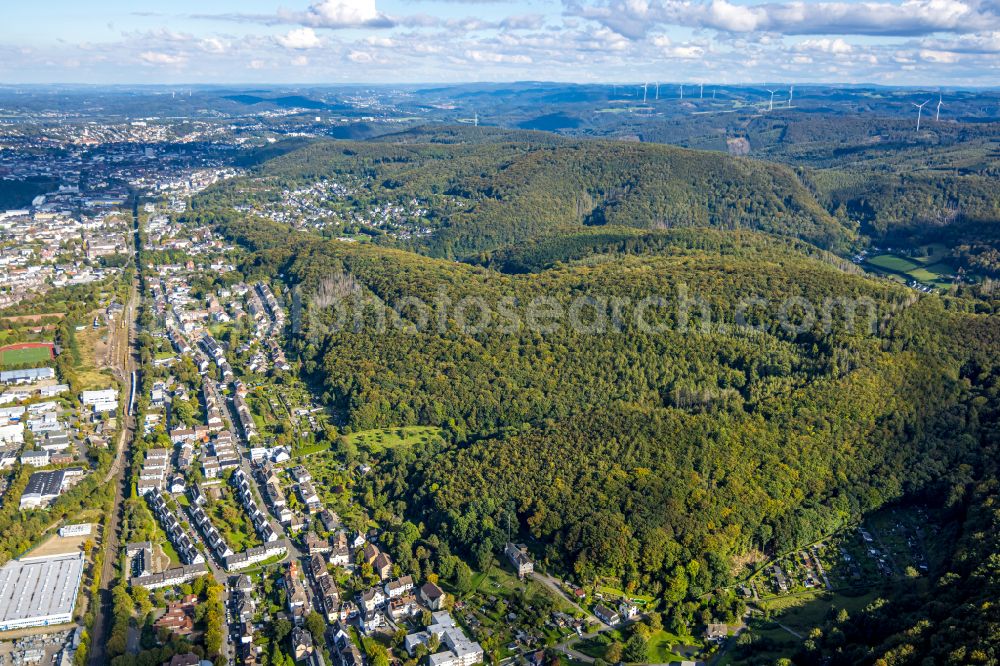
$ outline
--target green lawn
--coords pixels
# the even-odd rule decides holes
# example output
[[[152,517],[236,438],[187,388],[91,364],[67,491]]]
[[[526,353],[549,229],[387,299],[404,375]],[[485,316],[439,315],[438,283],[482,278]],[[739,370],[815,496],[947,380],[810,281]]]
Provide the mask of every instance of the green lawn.
[[[618,598],[627,598],[631,599],[640,605],[651,603],[655,600],[653,596],[641,594],[636,592],[628,593],[613,587],[604,582],[597,586],[597,591],[607,596]]]
[[[651,635],[648,641],[648,662],[658,664],[669,663],[673,661],[682,661],[686,658],[673,651],[674,646],[686,644],[693,644],[693,640],[690,638],[685,639],[664,630]]]
[[[927,265],[926,270],[937,275],[950,275],[957,272],[953,266],[943,262]]]
[[[224,487],[220,498],[209,502],[206,511],[226,542],[234,551],[239,552],[249,547],[261,545],[252,524],[229,487]]]
[[[799,640],[784,630],[772,623],[761,620],[754,620],[752,629],[753,634],[757,639],[748,657],[741,657],[739,649],[731,649],[718,660],[715,666],[728,666],[732,664],[755,663],[774,663],[777,659],[790,656],[795,653],[799,645]]]
[[[164,554],[169,558],[171,567],[179,566],[182,564],[179,556],[175,549],[164,533],[162,539],[157,542],[160,546]]]
[[[425,426],[405,426],[407,427],[377,429],[354,433],[346,436],[347,440],[360,448],[365,448],[375,453],[392,448],[410,446],[423,442],[428,442],[441,439],[441,428]]]
[[[918,264],[906,258],[900,256],[888,254],[884,254],[867,259],[868,263],[876,267],[902,273],[907,273],[915,269],[920,268]]]
[[[291,455],[294,457],[308,456],[330,450],[330,444],[327,442],[321,442],[300,447],[294,448]]]
[[[761,607],[771,610],[773,619],[804,635],[812,628],[823,624],[828,616],[831,608],[844,608],[852,615],[871,603],[878,596],[874,591],[854,596],[844,594],[818,591],[798,595],[778,597],[761,603]]]
[[[868,265],[889,273],[891,277],[901,278],[905,281],[912,279],[927,284],[933,284],[946,287],[949,282],[944,276],[955,274],[955,268],[942,261],[944,254],[944,246],[927,246],[928,254],[922,257],[907,257],[891,254],[885,254],[872,257],[867,260]]]

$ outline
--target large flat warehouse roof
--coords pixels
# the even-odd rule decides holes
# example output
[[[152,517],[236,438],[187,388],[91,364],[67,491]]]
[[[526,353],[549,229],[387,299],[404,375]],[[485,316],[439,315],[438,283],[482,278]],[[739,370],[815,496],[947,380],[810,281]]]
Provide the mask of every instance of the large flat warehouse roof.
[[[71,620],[81,582],[84,562],[82,553],[12,560],[0,568],[0,631],[28,627],[65,623]]]

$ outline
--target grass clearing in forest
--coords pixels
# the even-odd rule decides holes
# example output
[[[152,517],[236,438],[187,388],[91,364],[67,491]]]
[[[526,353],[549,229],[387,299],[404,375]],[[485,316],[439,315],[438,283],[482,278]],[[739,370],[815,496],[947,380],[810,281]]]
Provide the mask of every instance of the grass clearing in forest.
[[[373,453],[394,448],[411,446],[418,443],[425,443],[442,440],[440,428],[428,426],[405,426],[407,427],[377,429],[358,432],[346,436],[347,441],[361,448],[365,448]]]
[[[882,254],[870,258],[866,261],[873,266],[884,269],[901,273],[907,273],[918,268],[918,264],[906,258],[897,255],[887,254]]]
[[[915,280],[921,283],[941,287],[946,287],[952,282],[948,276],[954,275],[956,271],[954,267],[942,261],[945,255],[943,246],[931,245],[924,248],[927,253],[923,256],[910,257],[893,254],[883,254],[868,258],[866,262],[870,267],[891,277],[907,282]]]
[[[805,636],[812,628],[823,625],[833,608],[846,610],[852,615],[869,605],[877,596],[876,592],[869,591],[855,596],[846,594],[818,591],[809,593],[780,597],[761,602],[760,606],[771,611],[773,619]]]

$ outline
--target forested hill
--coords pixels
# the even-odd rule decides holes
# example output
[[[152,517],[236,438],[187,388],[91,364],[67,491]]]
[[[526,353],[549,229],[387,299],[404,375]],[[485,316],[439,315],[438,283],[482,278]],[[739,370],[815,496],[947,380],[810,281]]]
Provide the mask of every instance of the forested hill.
[[[830,264],[850,274],[863,274],[862,270],[846,259],[803,241],[782,236],[774,236],[745,231],[735,231],[725,234],[706,232],[705,228],[691,228],[652,231],[607,225],[566,232],[543,235],[481,256],[481,263],[504,273],[533,273],[542,271],[563,263],[582,260],[595,255],[634,255],[667,254],[694,250],[725,255],[747,252],[747,244],[811,258]]]
[[[402,131],[382,135],[373,139],[374,142],[387,143],[431,144],[490,144],[520,142],[526,142],[538,145],[558,145],[574,143],[573,141],[552,133],[540,131],[506,129],[497,127],[458,125],[424,125]]]
[[[216,187],[198,201],[204,207],[271,201],[284,191],[305,187],[323,179],[338,182],[348,180],[360,190],[352,196],[368,205],[397,205],[417,201],[428,210],[425,220],[406,233],[381,237],[383,241],[435,256],[465,258],[540,236],[598,225],[619,225],[648,229],[700,226],[727,229],[751,229],[800,238],[825,249],[844,250],[855,234],[827,213],[789,167],[661,145],[597,141],[571,142],[551,137],[543,141],[529,132],[485,132],[497,140],[490,143],[409,143],[413,138],[435,140],[445,134],[464,136],[468,129],[450,133],[437,129],[398,134],[393,142],[319,142],[277,157],[258,166],[250,177]]]
[[[707,240],[700,248],[672,231],[635,253],[616,244],[611,255],[596,250],[532,273],[512,275],[374,246],[289,236],[286,228],[229,220],[222,223],[227,235],[256,251],[242,268],[251,276],[281,274],[298,287],[307,306],[296,344],[305,371],[325,392],[324,398],[355,429],[422,424],[441,426],[450,436],[447,446],[393,451],[372,478],[371,510],[409,518],[470,556],[499,547],[508,513],[525,535],[545,545],[546,560],[582,576],[607,575],[666,596],[684,614],[683,601],[732,581],[732,563],[754,551],[774,552],[815,538],[873,508],[905,495],[945,496],[970,480],[963,465],[975,465],[992,422],[997,359],[988,353],[998,320],[961,312],[962,302],[915,296],[901,287],[851,274],[795,250],[794,241],[759,234],[698,230]],[[529,326],[523,305],[541,297],[569,309],[580,295],[620,305],[614,325],[596,332],[560,325],[542,332]],[[790,295],[799,303],[870,304],[876,317],[852,321],[836,308],[792,330],[775,316]],[[463,329],[457,320],[476,315],[454,309],[467,298],[493,309],[492,327]],[[645,329],[635,317],[637,304],[659,294],[669,300],[654,316],[656,330]],[[338,325],[337,296],[367,304]],[[698,304],[686,321],[678,302],[686,297]],[[740,326],[738,304],[753,302],[743,313],[752,326]],[[388,314],[378,304],[400,306]]]

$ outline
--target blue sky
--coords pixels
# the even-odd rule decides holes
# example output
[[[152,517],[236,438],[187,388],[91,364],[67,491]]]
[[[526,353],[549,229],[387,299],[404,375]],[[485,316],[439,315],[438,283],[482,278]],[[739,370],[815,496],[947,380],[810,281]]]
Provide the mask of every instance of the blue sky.
[[[734,83],[761,81],[873,83],[909,85],[1000,85],[1000,0],[768,0],[351,0],[95,0],[5,3],[0,31],[0,83],[383,83],[497,81],[522,79],[599,82],[647,80]]]

